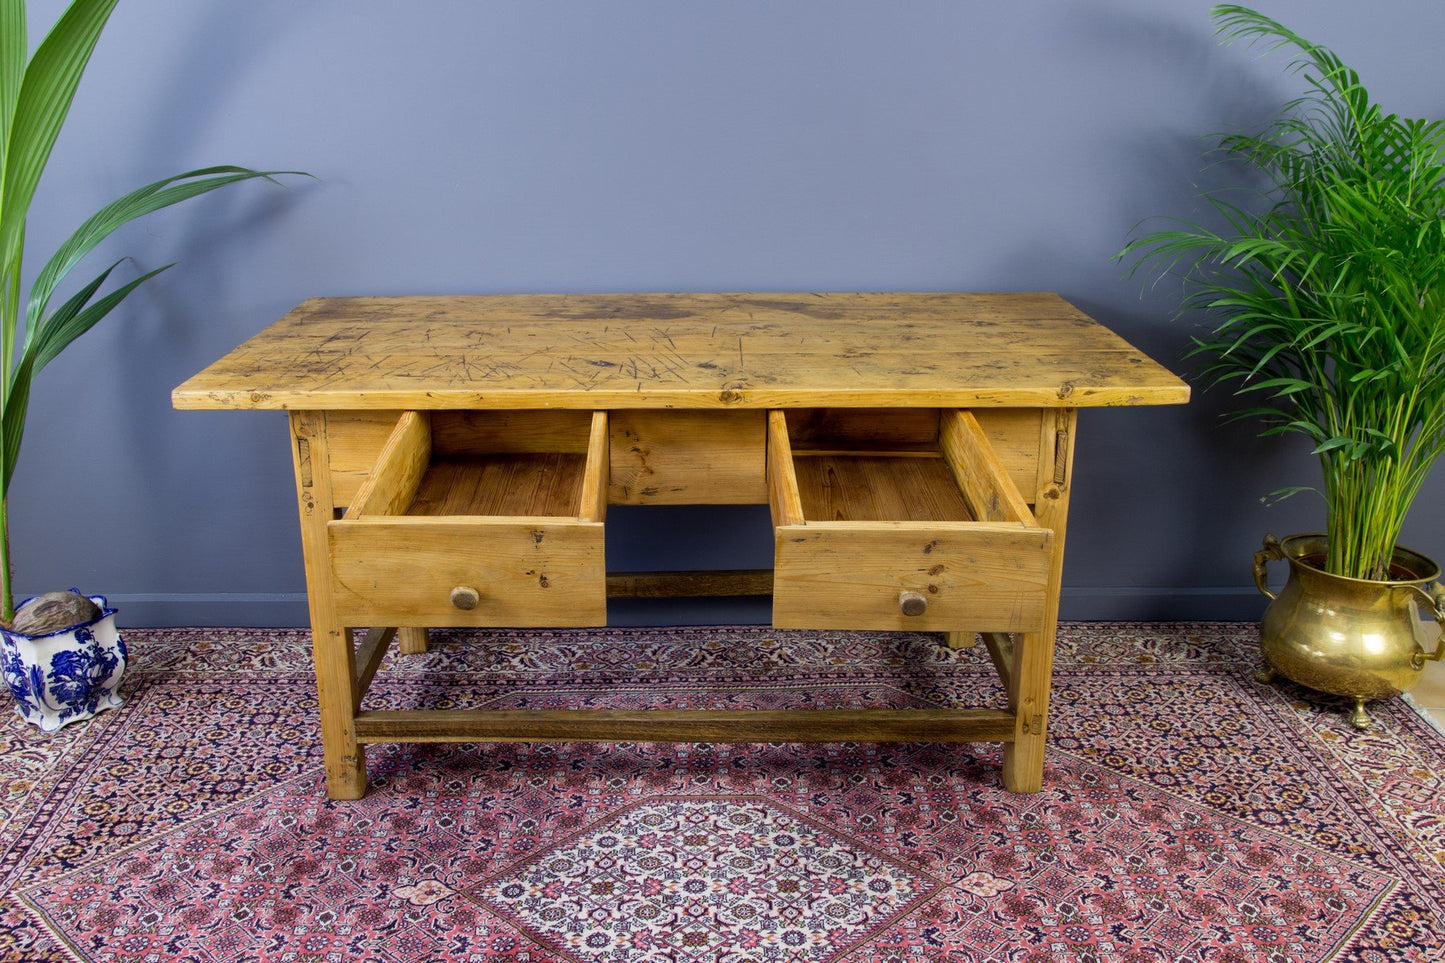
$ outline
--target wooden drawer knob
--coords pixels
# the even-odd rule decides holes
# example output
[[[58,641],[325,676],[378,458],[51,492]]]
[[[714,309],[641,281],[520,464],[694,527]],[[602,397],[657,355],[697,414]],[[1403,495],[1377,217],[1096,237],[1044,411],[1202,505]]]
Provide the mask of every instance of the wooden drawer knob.
[[[925,613],[927,606],[927,599],[921,593],[910,591],[902,591],[899,596],[899,606],[902,613],[906,616],[918,616]]]
[[[469,586],[457,586],[450,591],[450,602],[459,610],[471,610],[477,607],[480,600],[480,594],[476,589]]]

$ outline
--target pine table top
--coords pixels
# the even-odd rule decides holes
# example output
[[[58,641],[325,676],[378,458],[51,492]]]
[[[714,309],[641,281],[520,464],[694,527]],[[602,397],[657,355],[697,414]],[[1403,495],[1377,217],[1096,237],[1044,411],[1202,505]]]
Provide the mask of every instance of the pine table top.
[[[311,299],[174,390],[172,403],[183,409],[309,409],[951,407],[1082,407],[1184,403],[1190,395],[1185,383],[1059,296],[1051,293],[717,293],[713,294],[643,294],[428,296]]]

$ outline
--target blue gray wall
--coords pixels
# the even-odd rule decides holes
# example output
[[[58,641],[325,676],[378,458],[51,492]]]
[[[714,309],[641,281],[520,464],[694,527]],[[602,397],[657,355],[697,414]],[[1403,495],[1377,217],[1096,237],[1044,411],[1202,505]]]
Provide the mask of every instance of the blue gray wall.
[[[284,189],[249,184],[152,217],[115,237],[97,257],[133,256],[137,269],[181,262],[47,369],[36,389],[28,437],[10,500],[21,593],[74,585],[118,599],[126,624],[303,624],[306,614],[283,414],[173,412],[170,389],[306,297],[317,295],[665,290],[1057,290],[1181,374],[1189,323],[1171,320],[1178,288],[1131,279],[1111,258],[1137,223],[1153,215],[1198,213],[1198,189],[1230,176],[1208,165],[1201,134],[1257,124],[1294,91],[1279,57],[1216,45],[1202,0],[1036,0],[990,5],[960,0],[269,0],[125,0],[104,35],[39,193],[28,239],[32,272],[78,221],[124,190],[181,169],[225,162],[314,172]],[[1260,497],[1282,486],[1314,483],[1317,469],[1299,445],[1255,440],[1251,428],[1220,424],[1228,398],[1211,391],[1186,408],[1087,411],[1083,416],[1062,615],[1074,618],[1254,618],[1261,608],[1247,564],[1263,533],[1318,529],[1322,510],[1310,495],[1268,508]],[[1344,55],[1381,99],[1404,113],[1445,116],[1439,57],[1445,6],[1433,0],[1261,0],[1261,8]],[[610,538],[615,568],[768,564],[765,512],[619,513]],[[1440,476],[1417,507],[1405,543],[1445,557]],[[651,621],[766,617],[758,607],[670,606],[618,608],[618,618]],[[31,0],[35,41],[63,5]]]

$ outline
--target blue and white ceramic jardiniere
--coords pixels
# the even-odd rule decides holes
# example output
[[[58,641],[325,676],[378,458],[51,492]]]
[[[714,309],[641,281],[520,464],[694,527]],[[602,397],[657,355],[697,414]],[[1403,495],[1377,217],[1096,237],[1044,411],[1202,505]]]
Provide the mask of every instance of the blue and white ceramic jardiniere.
[[[98,618],[47,634],[28,635],[0,629],[0,667],[22,717],[50,733],[71,722],[88,719],[102,711],[123,704],[117,691],[127,660],[127,649],[113,621],[117,610],[108,606],[104,596],[89,596],[102,612]]]

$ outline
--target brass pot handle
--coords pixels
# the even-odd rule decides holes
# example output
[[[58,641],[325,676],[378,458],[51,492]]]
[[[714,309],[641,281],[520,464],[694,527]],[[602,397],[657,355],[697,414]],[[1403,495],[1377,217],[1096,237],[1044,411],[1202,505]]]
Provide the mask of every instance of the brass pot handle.
[[[1421,650],[1413,654],[1411,662],[1413,668],[1417,670],[1422,669],[1425,661],[1442,661],[1445,657],[1445,585],[1437,582],[1427,591],[1416,585],[1406,586],[1423,600],[1426,613],[1434,619],[1441,629],[1441,634],[1434,652],[1429,654]]]
[[[1278,539],[1270,534],[1265,536],[1262,549],[1254,553],[1253,560],[1253,569],[1256,586],[1261,593],[1271,600],[1277,599],[1276,594],[1269,589],[1267,583],[1267,565],[1269,561],[1279,561],[1284,560],[1285,556]]]

